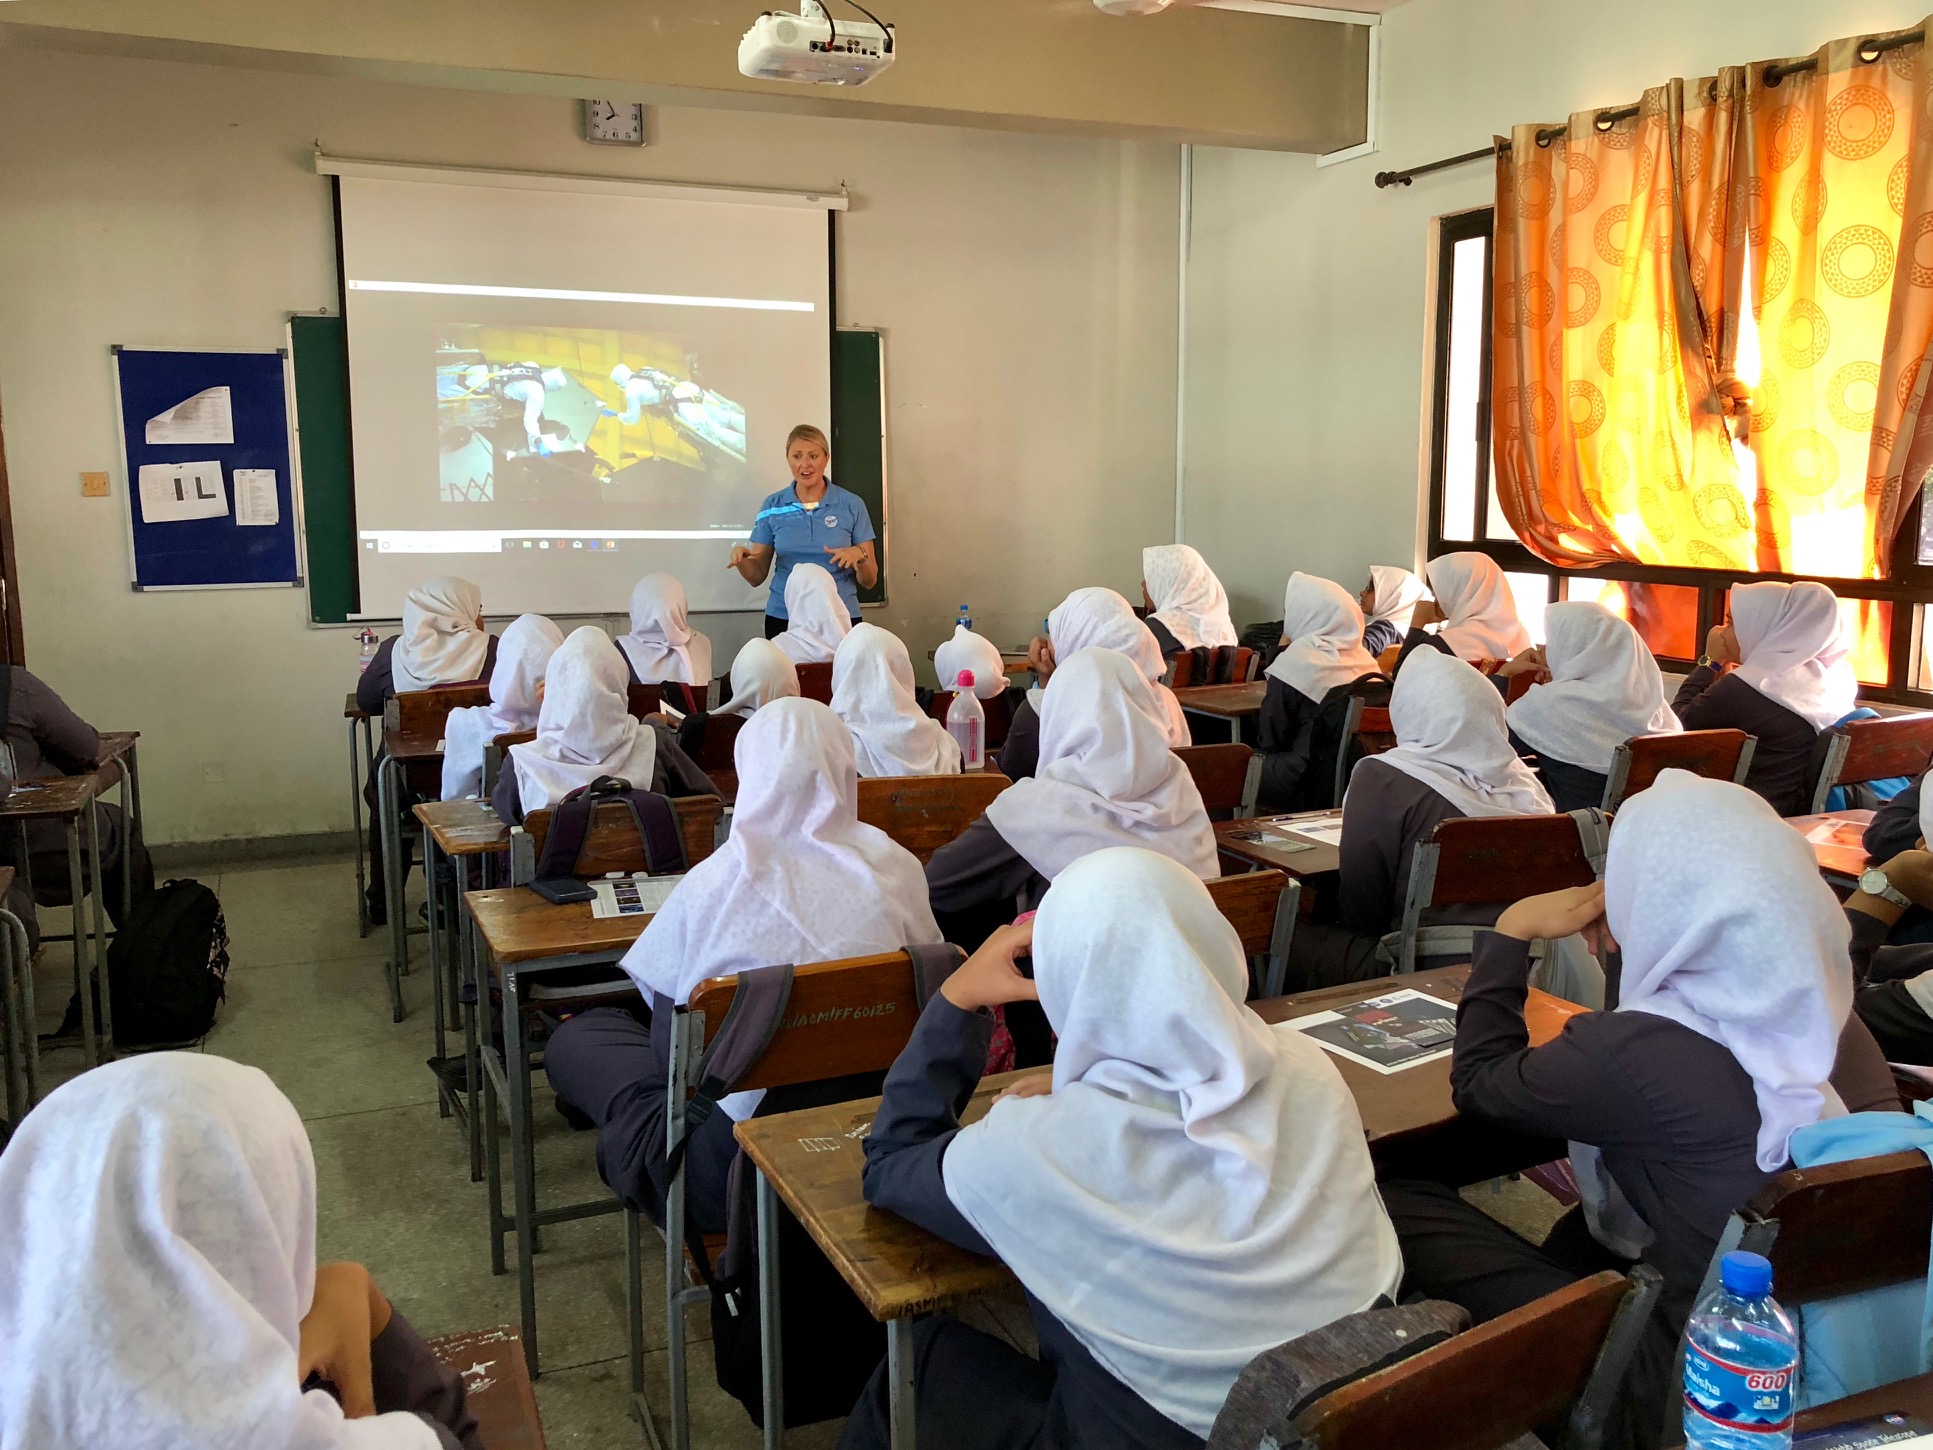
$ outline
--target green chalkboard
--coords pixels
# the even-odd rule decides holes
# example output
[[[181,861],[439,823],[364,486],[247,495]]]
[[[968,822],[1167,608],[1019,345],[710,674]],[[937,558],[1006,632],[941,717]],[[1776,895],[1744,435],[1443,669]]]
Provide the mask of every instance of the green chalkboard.
[[[332,316],[295,316],[290,319],[301,463],[311,619],[319,623],[343,623],[360,609],[358,581],[346,339],[342,318]],[[837,331],[833,338],[833,475],[839,484],[863,498],[882,538],[876,547],[881,565],[879,584],[861,595],[863,602],[882,602],[886,590],[884,466],[883,357],[879,332]]]

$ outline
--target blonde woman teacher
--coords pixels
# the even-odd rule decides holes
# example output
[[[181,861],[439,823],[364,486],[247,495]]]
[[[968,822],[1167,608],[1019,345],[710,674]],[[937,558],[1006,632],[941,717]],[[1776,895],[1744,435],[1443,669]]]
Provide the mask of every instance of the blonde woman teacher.
[[[793,483],[763,500],[747,544],[735,546],[728,565],[754,586],[771,581],[765,621],[765,637],[774,638],[788,628],[785,588],[793,566],[802,563],[820,564],[831,573],[854,625],[860,622],[858,591],[877,583],[876,532],[863,500],[828,481],[829,444],[823,431],[803,423],[790,431],[785,451]]]

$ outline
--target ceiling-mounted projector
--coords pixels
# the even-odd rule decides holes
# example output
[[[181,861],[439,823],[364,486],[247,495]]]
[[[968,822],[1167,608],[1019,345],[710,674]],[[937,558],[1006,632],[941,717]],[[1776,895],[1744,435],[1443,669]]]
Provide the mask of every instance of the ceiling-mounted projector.
[[[862,85],[892,64],[895,57],[895,32],[855,4],[867,20],[835,22],[821,0],[801,0],[801,13],[768,12],[761,15],[740,41],[737,64],[742,75],[752,78],[839,85]]]

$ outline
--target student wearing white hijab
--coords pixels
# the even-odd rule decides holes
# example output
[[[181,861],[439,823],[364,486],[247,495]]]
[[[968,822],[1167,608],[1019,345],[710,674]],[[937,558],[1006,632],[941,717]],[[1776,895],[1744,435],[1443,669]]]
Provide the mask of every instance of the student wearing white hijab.
[[[1033,638],[1028,657],[1036,682],[1015,711],[998,763],[1003,773],[1015,780],[1035,774],[1039,752],[1039,712],[1058,659],[1067,658],[1084,649],[1103,648],[1119,651],[1131,660],[1149,681],[1170,747],[1187,746],[1192,736],[1175,692],[1162,682],[1168,667],[1154,634],[1134,613],[1126,598],[1111,589],[1092,587],[1075,590],[1046,616],[1048,635]]]
[[[1397,663],[1399,672],[1415,649],[1423,645],[1473,663],[1510,661],[1533,644],[1519,619],[1513,595],[1501,568],[1486,554],[1459,551],[1430,560],[1425,571],[1434,599],[1421,601],[1412,607],[1409,631]],[[1436,635],[1427,634],[1425,625],[1439,625]]]
[[[1899,1109],[1889,1072],[1869,1034],[1849,1014],[1853,988],[1844,919],[1803,838],[1746,789],[1672,770],[1617,813],[1602,884],[1518,902],[1478,939],[1471,976],[1462,996],[1451,1076],[1458,1112],[1511,1130],[1582,1145],[1602,1171],[1595,1197],[1560,1223],[1540,1250],[1437,1184],[1384,1184],[1408,1264],[1404,1290],[1460,1303],[1487,1320],[1594,1271],[1641,1257],[1663,1276],[1666,1288],[1626,1394],[1641,1443],[1657,1444],[1657,1421],[1679,1334],[1726,1223],[1788,1160],[1788,1141],[1799,1126],[1848,1111]],[[1524,1013],[1531,941],[1581,932],[1614,940],[1623,964],[1613,1010],[1577,1015],[1545,1046],[1528,1047]]]
[[[721,849],[691,870],[622,961],[652,1009],[650,1028],[622,1009],[602,1009],[576,1015],[553,1034],[546,1049],[547,1070],[558,1095],[599,1125],[598,1164],[605,1181],[628,1205],[662,1222],[666,1146],[665,1107],[672,1012],[703,980],[787,964],[803,965],[936,943],[942,939],[925,897],[919,863],[908,851],[857,818],[857,776],[850,734],[828,708],[812,700],[781,699],[757,711],[734,744],[739,787],[732,833]],[[729,1095],[695,1134],[688,1152],[692,1209],[703,1232],[725,1229],[726,1174],[736,1150],[731,1123],[754,1115],[763,1093]]]
[[[1108,849],[1083,857],[1055,881],[1033,922],[999,932],[940,989],[891,1072],[866,1147],[865,1196],[961,1247],[1002,1259],[1026,1289],[1041,1347],[1038,1361],[954,1320],[935,1318],[918,1326],[916,1401],[920,1445],[955,1450],[1052,1445],[1069,1450],[1158,1450],[1201,1445],[1238,1374],[1254,1355],[1392,1296],[1402,1268],[1392,1228],[1380,1203],[1357,1109],[1333,1062],[1302,1034],[1265,1024],[1242,1003],[1248,974],[1238,939],[1195,874],[1145,849]],[[982,1121],[962,1129],[957,1112],[977,1085],[994,1022],[987,1009],[1036,997],[1060,1039],[1051,1080],[998,1101]],[[887,1392],[883,1366],[848,1423],[841,1450],[886,1450]],[[1013,962],[1030,954],[1032,982]]]
[[[356,1264],[316,1264],[316,1184],[310,1144],[297,1112],[264,1073],[214,1056],[160,1052],[110,1063],[63,1084],[26,1118],[0,1162],[0,1221],[7,1225],[9,1251],[0,1261],[0,1450],[483,1450],[459,1374],[444,1367]],[[314,1374],[335,1385],[340,1398],[303,1384]]]
[[[630,631],[615,640],[630,667],[632,681],[644,684],[683,683],[705,688],[712,680],[712,648],[708,637],[690,627],[686,593],[679,580],[667,573],[653,573],[637,581],[630,600]]]
[[[798,564],[790,571],[785,588],[785,601],[788,612],[787,629],[773,637],[773,643],[795,662],[801,664],[831,661],[839,644],[854,625],[831,573],[817,564]]]
[[[629,714],[627,665],[608,636],[595,627],[585,625],[569,635],[548,661],[535,741],[512,746],[492,797],[492,805],[504,821],[520,825],[528,812],[554,806],[568,794],[607,775],[627,780],[635,787],[674,795],[717,794],[716,788],[685,755],[669,727],[643,723]]]
[[[1410,627],[1413,609],[1426,597],[1428,591],[1422,580],[1409,570],[1390,565],[1371,565],[1367,582],[1359,597],[1359,603],[1367,621],[1362,643],[1368,654],[1379,656],[1390,647],[1400,643]]]
[[[445,720],[442,799],[448,801],[474,796],[481,790],[485,747],[498,736],[535,729],[539,707],[539,690],[550,658],[564,640],[560,627],[544,616],[525,613],[503,631],[490,681],[491,704],[452,710]]]
[[[1889,1062],[1933,1066],[1933,941],[1928,934],[1928,908],[1933,907],[1933,853],[1926,844],[1933,827],[1933,797],[1924,778],[1881,807],[1864,838],[1868,853],[1879,865],[1869,866],[1844,906],[1852,931],[1850,951],[1858,987],[1854,1009],[1873,1034]]]
[[[1683,728],[1665,699],[1663,677],[1653,656],[1633,627],[1598,604],[1578,601],[1551,604],[1545,616],[1547,639],[1540,658],[1550,680],[1535,685],[1506,711],[1513,741],[1523,753],[1536,756],[1536,771],[1560,811],[1601,806],[1615,751],[1633,736],[1680,733]]]
[[[1762,795],[1782,817],[1809,811],[1811,753],[1818,736],[1857,707],[1857,687],[1835,595],[1823,584],[1768,582],[1734,585],[1730,592],[1731,622],[1711,629],[1705,652],[1678,692],[1674,707],[1686,730],[1739,728],[1759,739],[1745,784]]]
[[[1536,777],[1509,745],[1502,698],[1477,670],[1454,657],[1432,650],[1419,650],[1397,678],[1389,706],[1397,748],[1359,760],[1350,777],[1343,804],[1336,922],[1299,925],[1291,951],[1291,991],[1387,975],[1391,963],[1377,952],[1381,938],[1399,926],[1416,845],[1448,818],[1551,813],[1554,805]],[[1504,903],[1444,909],[1424,915],[1425,925],[1489,924]]]
[[[921,711],[915,696],[911,661],[903,641],[882,628],[864,623],[852,627],[834,656],[832,709],[852,735],[861,778],[953,774],[962,770],[962,751],[945,728]]]
[[[1363,646],[1363,617],[1357,602],[1334,582],[1297,572],[1290,577],[1285,590],[1283,633],[1288,642],[1266,671],[1267,686],[1258,722],[1258,747],[1264,757],[1258,800],[1265,810],[1279,812],[1324,808],[1332,804],[1336,751],[1342,746],[1340,702],[1325,720],[1325,705],[1334,694],[1348,695],[1363,678],[1379,674],[1378,662]]]
[[[730,674],[731,695],[719,708],[717,713],[749,717],[763,706],[781,698],[798,697],[800,692],[797,670],[790,658],[771,641],[761,636],[748,640],[735,657]]]
[[[1231,619],[1228,599],[1221,583],[1200,554],[1188,545],[1151,546],[1143,550],[1143,595],[1150,612],[1146,624],[1155,634],[1164,658],[1188,648],[1236,646],[1240,640]]]
[[[948,692],[955,690],[960,672],[967,671],[974,675],[973,694],[983,702],[992,701],[1006,693],[1008,686],[1004,660],[999,649],[992,641],[962,625],[956,624],[954,633],[934,649],[933,661],[940,690]]]

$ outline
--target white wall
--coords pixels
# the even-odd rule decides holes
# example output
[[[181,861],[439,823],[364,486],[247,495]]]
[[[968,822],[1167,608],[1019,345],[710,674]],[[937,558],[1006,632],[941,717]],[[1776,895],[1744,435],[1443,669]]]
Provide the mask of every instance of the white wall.
[[[1000,641],[1022,641],[1069,587],[1105,581],[1134,594],[1141,544],[1172,535],[1178,153],[1165,145],[669,108],[654,114],[655,146],[640,154],[584,146],[567,100],[0,48],[0,374],[29,663],[102,727],[141,728],[149,835],[162,842],[343,830],[349,825],[340,701],[353,680],[356,647],[348,631],[310,628],[299,591],[131,594],[110,386],[110,344],[277,348],[287,312],[338,307],[329,189],[309,165],[313,148],[353,157],[815,189],[850,184],[855,204],[841,224],[839,321],[887,330],[892,601],[878,618],[906,636],[920,665],[963,599]],[[82,499],[79,473],[116,470],[113,498]],[[740,616],[712,629],[723,665],[750,625]]]
[[[1476,149],[1517,123],[1561,121],[1572,111],[1634,102],[1645,87],[1759,59],[1809,53],[1829,39],[1911,26],[1926,14],[1926,0],[1753,0],[1743,4],[1645,0],[1409,0],[1384,16],[1380,154],[1319,170],[1308,157],[1217,149],[1197,149],[1189,297],[1185,536],[1214,562],[1233,595],[1237,620],[1279,617],[1283,582],[1297,568],[1358,586],[1370,562],[1410,563],[1417,550],[1431,218],[1490,204],[1495,170],[1481,162],[1418,180],[1408,188],[1377,190],[1372,175]]]

